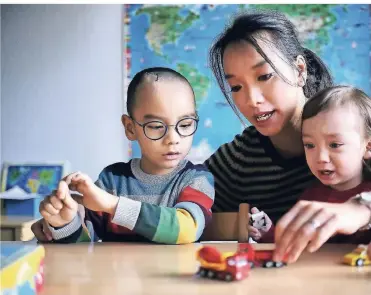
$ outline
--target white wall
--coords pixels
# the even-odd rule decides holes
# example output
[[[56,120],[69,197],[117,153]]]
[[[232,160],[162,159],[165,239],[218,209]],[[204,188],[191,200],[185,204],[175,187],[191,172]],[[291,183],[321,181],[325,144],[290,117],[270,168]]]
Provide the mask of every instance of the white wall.
[[[0,165],[1,165],[2,161],[2,138],[1,133],[2,129],[1,125],[2,127],[1,121],[2,123],[1,114],[1,103],[2,105],[1,94],[2,90],[1,85],[1,81],[2,79],[0,77]],[[0,6],[0,76],[1,77],[2,77],[1,72],[1,43],[2,45],[1,38],[1,5]]]
[[[80,170],[88,174],[94,179],[106,165],[119,161],[128,161],[128,142],[121,127],[120,117],[124,109],[122,94],[122,44],[121,5],[2,5],[2,49],[1,130],[2,144],[1,157],[3,161],[54,161],[69,160],[73,170]]]

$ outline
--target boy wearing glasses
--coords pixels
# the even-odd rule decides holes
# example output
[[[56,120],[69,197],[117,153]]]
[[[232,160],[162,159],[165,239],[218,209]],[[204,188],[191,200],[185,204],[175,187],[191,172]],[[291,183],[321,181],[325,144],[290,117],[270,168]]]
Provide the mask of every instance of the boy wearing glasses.
[[[214,180],[212,174],[202,165],[195,165],[185,159],[192,145],[193,135],[197,131],[198,119],[195,108],[195,98],[193,90],[187,79],[177,72],[167,68],[148,68],[136,74],[129,85],[127,93],[127,115],[122,115],[122,120],[128,140],[138,140],[142,155],[140,159],[133,159],[127,163],[116,163],[104,168],[95,183],[85,174],[78,172],[70,174],[61,181],[55,194],[48,197],[40,204],[40,212],[47,223],[55,242],[70,243],[86,240],[87,232],[91,241],[149,241],[168,244],[190,243],[198,240],[211,216],[211,209],[214,198]],[[85,206],[84,229],[82,219],[78,213],[78,201]],[[71,196],[70,189],[80,193],[82,197]]]

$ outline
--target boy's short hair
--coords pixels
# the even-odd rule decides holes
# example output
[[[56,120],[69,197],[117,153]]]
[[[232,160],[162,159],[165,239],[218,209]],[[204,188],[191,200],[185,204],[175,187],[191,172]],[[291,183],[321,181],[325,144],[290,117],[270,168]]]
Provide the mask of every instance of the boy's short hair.
[[[156,81],[168,80],[167,81],[175,80],[184,82],[188,84],[193,94],[194,99],[195,101],[195,95],[192,87],[190,83],[183,75],[176,71],[170,68],[162,67],[150,67],[152,68],[147,68],[137,73],[133,78],[130,83],[128,87],[127,94],[127,112],[130,117],[132,116],[136,100],[136,96],[135,95],[138,88],[144,81],[146,76],[154,75]]]

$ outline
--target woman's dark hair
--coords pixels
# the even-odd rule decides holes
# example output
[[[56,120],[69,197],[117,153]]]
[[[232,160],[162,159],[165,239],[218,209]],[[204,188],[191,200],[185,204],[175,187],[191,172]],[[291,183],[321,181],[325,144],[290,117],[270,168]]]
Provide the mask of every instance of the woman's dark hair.
[[[178,72],[170,68],[162,67],[153,67],[144,69],[136,74],[133,78],[129,84],[127,91],[127,112],[130,117],[132,117],[133,111],[135,105],[136,99],[136,92],[138,87],[144,82],[144,78],[152,75],[156,81],[161,81],[166,80],[168,81],[173,80],[177,80],[188,84],[192,91],[195,100],[195,97],[193,89],[189,81],[182,75]]]
[[[367,138],[371,138],[371,100],[366,93],[359,89],[351,86],[338,85],[321,90],[306,102],[303,109],[302,116],[302,123],[307,119],[311,118],[322,112],[328,111],[337,107],[346,106],[352,106],[358,110],[360,118],[362,119],[365,134],[363,135]],[[370,160],[364,160],[364,165],[363,174],[366,179],[371,179]]]
[[[292,22],[287,19],[285,15],[277,11],[271,10],[250,10],[239,14],[220,36],[218,36],[217,40],[212,46],[209,53],[209,63],[220,87],[228,102],[238,116],[238,112],[229,94],[228,87],[224,76],[223,61],[224,51],[229,44],[245,41],[254,46],[257,51],[271,66],[284,81],[291,84],[278,70],[256,41],[263,41],[278,49],[285,58],[287,63],[294,67],[297,56],[301,55],[305,58],[307,67],[307,77],[305,86],[303,87],[304,95],[309,98],[319,91],[327,87],[332,86],[333,80],[329,71],[323,62],[315,53],[308,49],[303,47],[299,41],[296,29]],[[269,40],[266,36],[267,32],[269,36]]]

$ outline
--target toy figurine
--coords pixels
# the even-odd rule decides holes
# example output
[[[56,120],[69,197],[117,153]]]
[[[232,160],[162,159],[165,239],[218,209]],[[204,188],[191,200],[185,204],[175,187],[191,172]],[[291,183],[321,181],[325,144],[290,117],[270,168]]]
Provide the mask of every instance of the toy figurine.
[[[259,230],[261,229],[265,229],[265,228],[267,225],[266,218],[265,220],[265,215],[264,211],[260,211],[262,212],[255,213],[251,215],[250,220],[250,224],[254,227]]]

